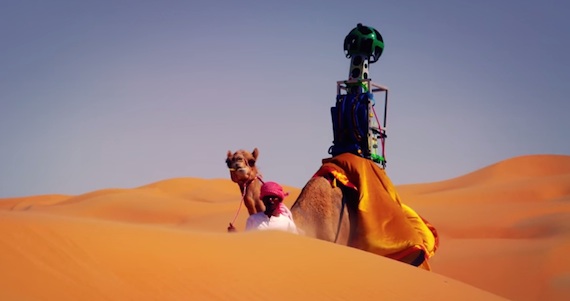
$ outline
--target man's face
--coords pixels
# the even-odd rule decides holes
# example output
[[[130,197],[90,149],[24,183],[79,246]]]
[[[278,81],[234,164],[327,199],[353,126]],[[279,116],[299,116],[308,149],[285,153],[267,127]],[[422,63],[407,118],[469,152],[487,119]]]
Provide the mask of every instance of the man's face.
[[[266,213],[271,214],[278,208],[279,204],[281,201],[279,197],[273,196],[265,196],[262,200],[266,208]]]

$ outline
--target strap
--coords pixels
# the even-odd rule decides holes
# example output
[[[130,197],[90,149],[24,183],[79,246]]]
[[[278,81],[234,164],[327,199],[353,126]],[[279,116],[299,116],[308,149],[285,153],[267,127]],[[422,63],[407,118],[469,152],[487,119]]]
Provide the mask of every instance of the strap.
[[[335,238],[334,243],[338,243],[337,242],[339,235],[342,222],[343,214],[344,214],[344,210],[346,206],[345,196],[343,191],[343,194],[341,202],[341,209],[340,213],[339,218],[336,235]]]

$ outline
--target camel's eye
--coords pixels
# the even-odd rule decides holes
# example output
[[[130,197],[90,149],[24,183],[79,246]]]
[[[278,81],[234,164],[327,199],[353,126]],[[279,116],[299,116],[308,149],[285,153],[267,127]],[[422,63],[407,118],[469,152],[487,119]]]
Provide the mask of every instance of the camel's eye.
[[[228,168],[232,168],[232,163],[230,159],[228,159],[227,158],[226,163],[228,167]]]
[[[253,167],[254,165],[255,167],[255,160],[251,159],[249,160],[248,161],[249,166]]]

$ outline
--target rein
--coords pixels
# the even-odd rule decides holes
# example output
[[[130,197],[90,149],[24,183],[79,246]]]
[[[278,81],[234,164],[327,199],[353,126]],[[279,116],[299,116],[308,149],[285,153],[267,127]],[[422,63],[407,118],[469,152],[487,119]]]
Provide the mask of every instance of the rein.
[[[236,213],[231,223],[233,226],[233,224],[239,215],[242,205],[244,202],[247,191],[248,186],[256,179],[260,181],[263,185],[265,183],[259,175],[257,175],[255,179],[250,181],[247,181],[243,183],[243,191],[241,199],[240,204]]]

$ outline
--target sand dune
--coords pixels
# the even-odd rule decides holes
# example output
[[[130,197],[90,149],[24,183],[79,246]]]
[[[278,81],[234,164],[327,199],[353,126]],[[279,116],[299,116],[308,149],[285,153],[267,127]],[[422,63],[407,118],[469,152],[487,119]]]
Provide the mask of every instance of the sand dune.
[[[432,261],[433,272],[427,272],[404,264],[355,249],[286,233],[268,232],[227,234],[224,230],[239,209],[240,195],[238,187],[228,179],[177,178],[165,180],[131,189],[106,189],[75,196],[53,195],[0,199],[0,265],[5,273],[0,273],[0,300],[333,300],[502,300],[500,296],[514,300],[568,300],[570,296],[570,262],[566,255],[570,250],[570,156],[539,155],[512,158],[456,178],[440,182],[397,186],[402,200],[435,225],[441,236],[441,246]],[[290,206],[299,194],[301,188],[285,187],[291,194],[286,203]],[[243,229],[247,215],[244,207],[235,222],[238,229]]]
[[[437,227],[442,237],[441,248],[434,258],[432,266],[436,272],[515,300],[568,300],[570,296],[570,259],[565,255],[570,243],[570,156],[551,155],[520,156],[500,162],[460,177],[441,182],[398,186],[398,190],[405,201],[427,217]]]
[[[58,217],[49,214],[2,212],[0,230],[4,234],[0,240],[3,252],[1,265],[11,272],[0,275],[0,295],[3,299],[30,300],[265,300],[269,298],[277,300],[305,299],[310,300],[365,300],[373,298],[384,298],[388,300],[416,300],[427,293],[433,295],[435,300],[501,300],[492,295],[443,276],[428,273],[394,261],[356,250],[285,233],[241,233],[235,235],[188,231],[128,223],[108,222],[82,218]]]
[[[448,198],[461,197],[454,200],[461,203],[474,202],[478,203],[487,202],[497,203],[536,201],[547,200],[570,195],[570,156],[556,155],[535,155],[531,156],[522,156],[506,160],[456,178],[439,182],[420,184],[403,185],[399,186],[400,194],[414,198],[421,194],[422,200],[436,203],[441,202],[448,203]]]

